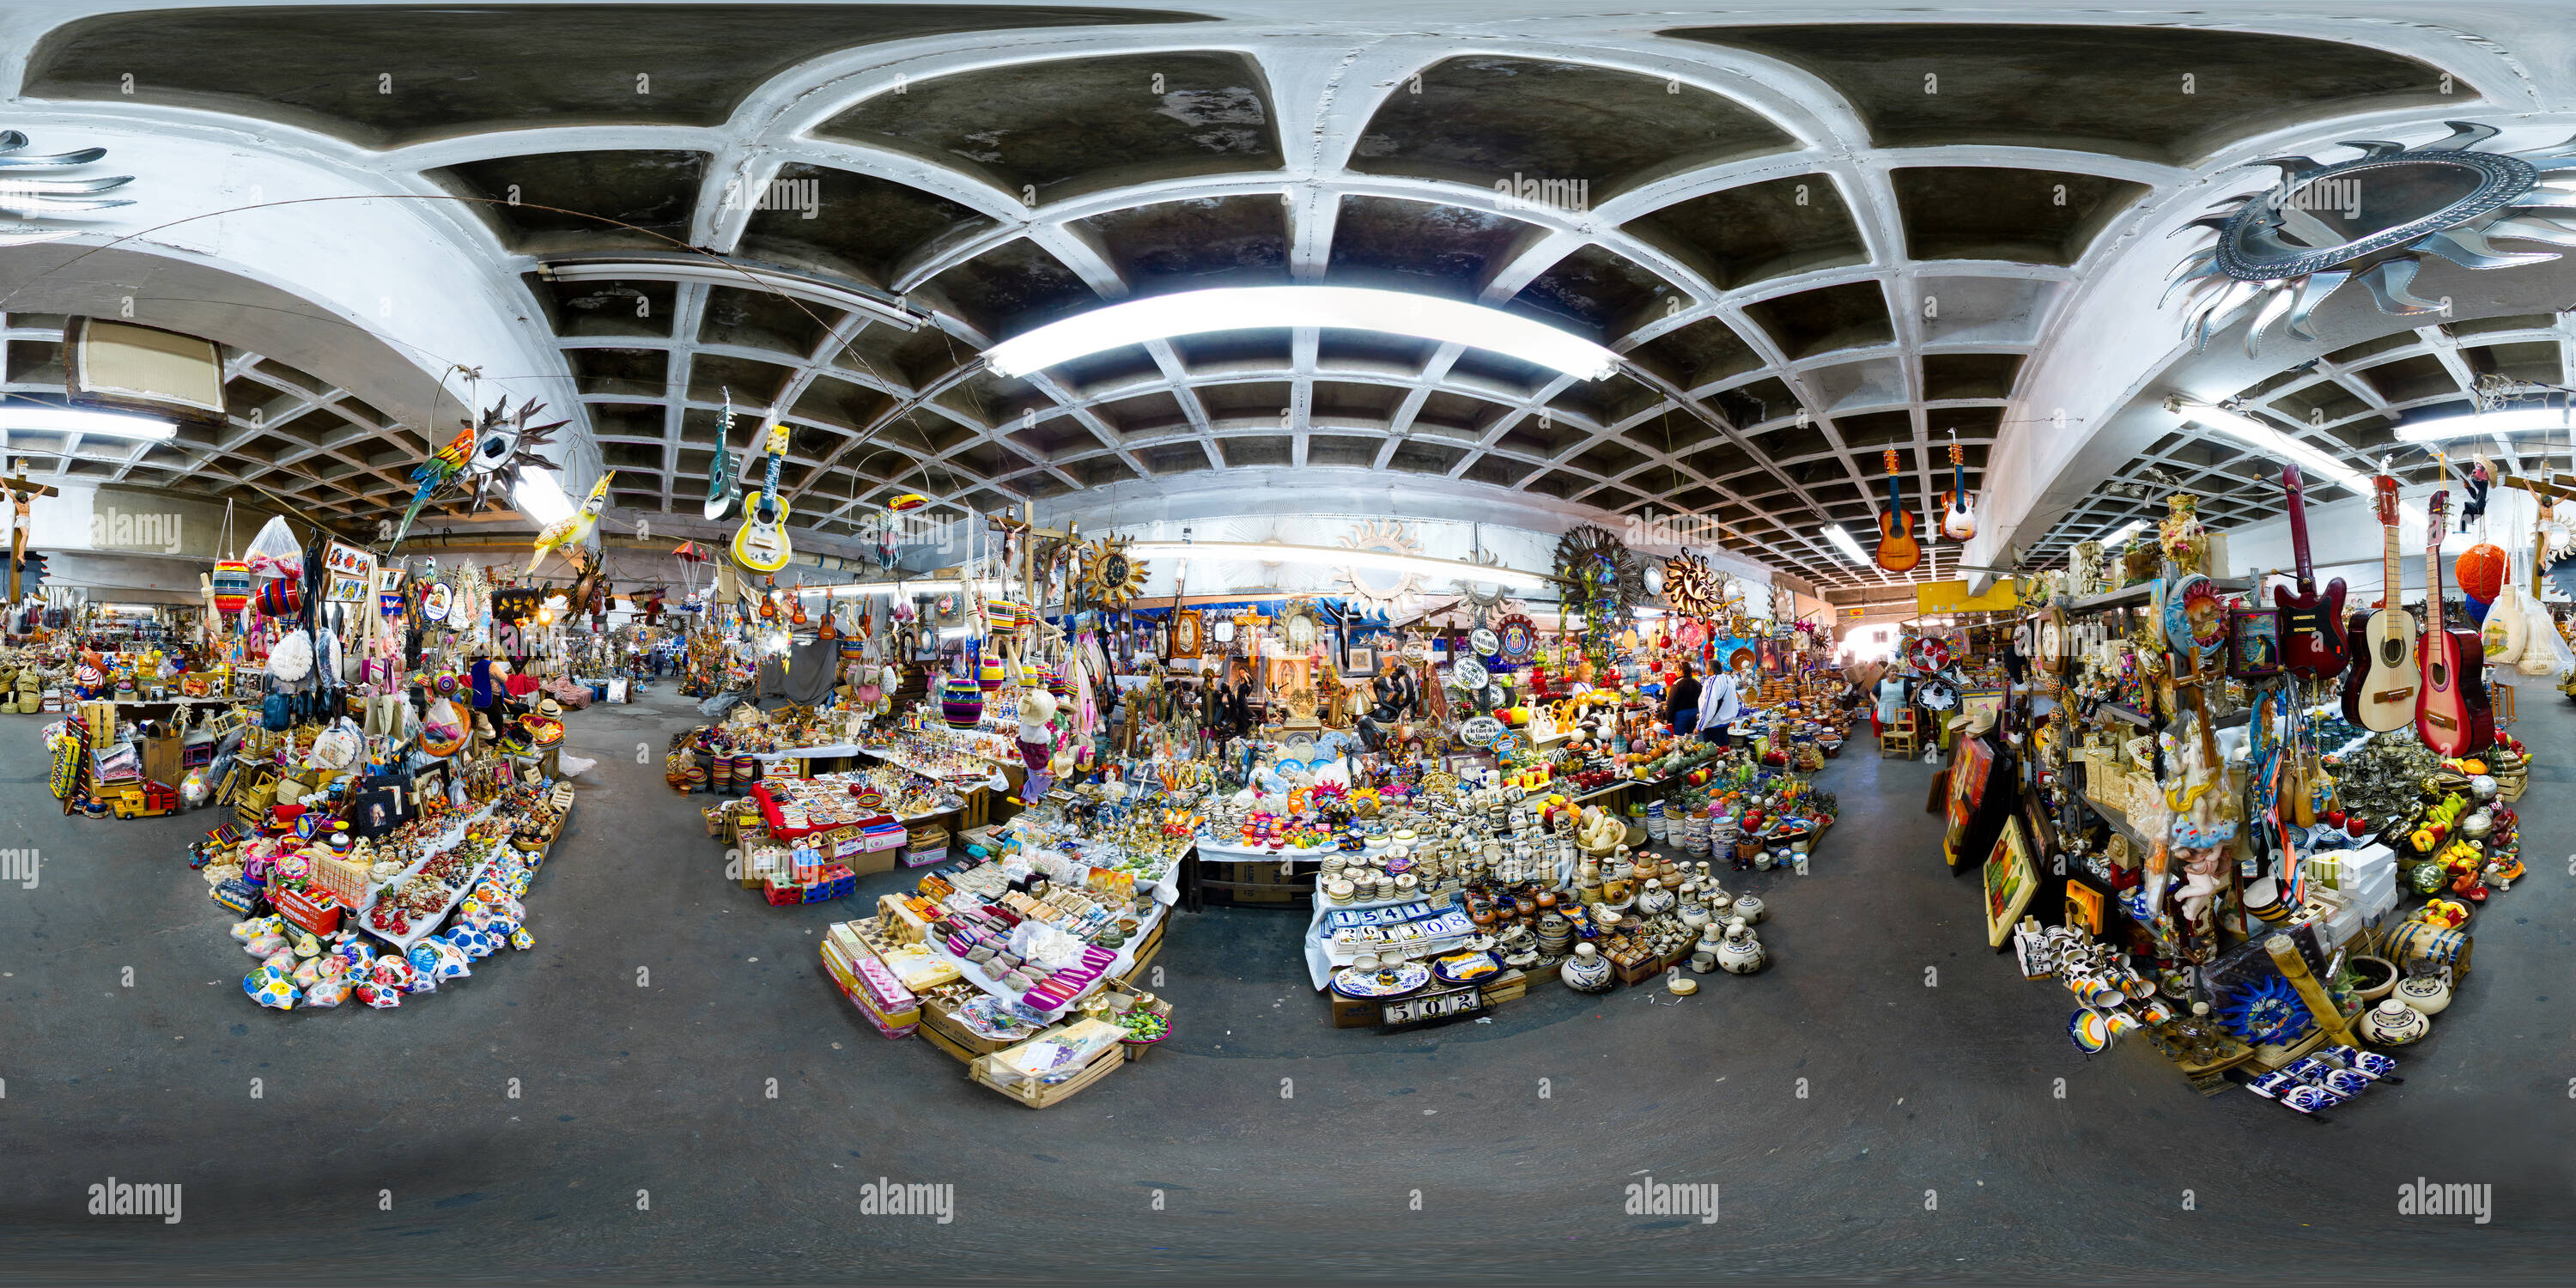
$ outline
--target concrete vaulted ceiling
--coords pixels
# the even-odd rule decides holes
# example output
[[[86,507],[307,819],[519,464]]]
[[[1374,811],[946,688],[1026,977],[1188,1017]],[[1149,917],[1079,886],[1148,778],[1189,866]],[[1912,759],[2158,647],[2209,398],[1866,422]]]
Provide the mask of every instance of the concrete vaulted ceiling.
[[[8,16],[0,81],[39,151],[156,132],[254,173],[270,157],[335,192],[382,194],[422,231],[398,248],[476,286],[483,372],[499,388],[579,405],[571,467],[616,469],[615,504],[637,514],[695,511],[726,404],[792,427],[786,483],[811,534],[840,538],[893,492],[1083,518],[1181,517],[1296,504],[1383,510],[1390,495],[1437,498],[1445,512],[1541,527],[1671,513],[1709,516],[1736,552],[1830,587],[1887,583],[1838,559],[1821,530],[1840,522],[1869,540],[1895,468],[1910,508],[1948,485],[1954,440],[1993,531],[1969,549],[1942,543],[1922,575],[1948,575],[2000,548],[2039,554],[2147,502],[2103,483],[2196,465],[2201,441],[2123,422],[2176,360],[2179,329],[2153,303],[2179,247],[2161,234],[2254,179],[2242,162],[2455,117],[2556,112],[2568,89],[2501,51],[2541,37],[2511,8],[2430,23],[2359,21],[2297,3],[2246,20],[2180,10],[2103,16],[2009,3],[1957,18],[1826,3],[1587,15],[1542,3],[1155,4],[1079,5],[55,6]],[[1620,375],[1588,383],[1479,351],[1355,332],[1255,328],[1116,351],[1009,380],[975,362],[989,344],[1115,300],[1206,285],[1386,286],[1497,306],[1600,342],[1629,359]],[[2558,318],[2455,344],[2420,334],[2265,389],[2355,418],[2431,398],[2374,379],[2562,362]],[[360,460],[276,452],[264,475],[327,513],[365,524],[401,506],[403,465],[432,435],[401,417]],[[42,388],[42,328],[11,321],[10,389]],[[228,244],[146,247],[223,258],[259,235],[246,213]],[[367,391],[321,357],[309,369],[317,390]],[[1514,180],[1556,183],[1548,202],[1499,195]],[[726,264],[772,272],[785,294],[727,275]],[[354,277],[335,311],[368,316]],[[249,275],[292,291],[295,267]],[[2305,352],[2219,392],[2269,381]],[[626,264],[610,279],[553,268]]]

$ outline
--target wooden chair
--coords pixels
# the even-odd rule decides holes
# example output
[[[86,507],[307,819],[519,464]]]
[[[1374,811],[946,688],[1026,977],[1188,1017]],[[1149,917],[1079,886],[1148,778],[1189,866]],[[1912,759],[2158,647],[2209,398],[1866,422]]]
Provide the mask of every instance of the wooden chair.
[[[1900,710],[1894,722],[1883,731],[1880,738],[1881,757],[1893,754],[1910,758],[1920,752],[1919,713],[1913,709]]]

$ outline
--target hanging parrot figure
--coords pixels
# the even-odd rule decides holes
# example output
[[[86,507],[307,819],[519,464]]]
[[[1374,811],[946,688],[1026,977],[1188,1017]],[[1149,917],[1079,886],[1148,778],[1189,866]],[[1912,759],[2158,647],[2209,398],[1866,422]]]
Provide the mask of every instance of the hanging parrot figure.
[[[390,551],[399,546],[418,515],[436,495],[447,488],[461,473],[475,440],[475,429],[469,426],[419,464],[409,478],[417,487],[386,548]]]
[[[603,474],[574,513],[545,527],[536,539],[534,552],[527,573],[534,574],[548,553],[567,546],[578,546],[587,541],[606,506],[608,491],[614,475],[613,470]]]

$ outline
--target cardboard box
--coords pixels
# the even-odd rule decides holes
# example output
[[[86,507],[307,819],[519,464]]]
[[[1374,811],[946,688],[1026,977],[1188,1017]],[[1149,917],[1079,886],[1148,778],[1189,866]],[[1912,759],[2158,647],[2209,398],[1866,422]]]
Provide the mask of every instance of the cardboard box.
[[[176,787],[186,772],[183,762],[185,739],[177,734],[140,738],[143,775],[147,779]]]
[[[273,892],[271,901],[280,913],[293,923],[317,935],[329,935],[338,931],[344,908],[328,890],[314,888],[305,890],[279,889]]]

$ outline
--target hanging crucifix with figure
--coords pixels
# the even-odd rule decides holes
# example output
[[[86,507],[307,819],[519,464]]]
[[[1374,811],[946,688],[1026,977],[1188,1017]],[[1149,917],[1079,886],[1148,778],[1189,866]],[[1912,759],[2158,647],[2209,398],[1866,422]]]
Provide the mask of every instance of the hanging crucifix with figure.
[[[8,597],[10,605],[17,603],[22,593],[21,576],[32,531],[32,502],[34,498],[60,495],[58,490],[50,486],[34,483],[26,477],[26,464],[21,461],[16,476],[0,480],[0,494],[9,502],[10,563],[8,575]]]

